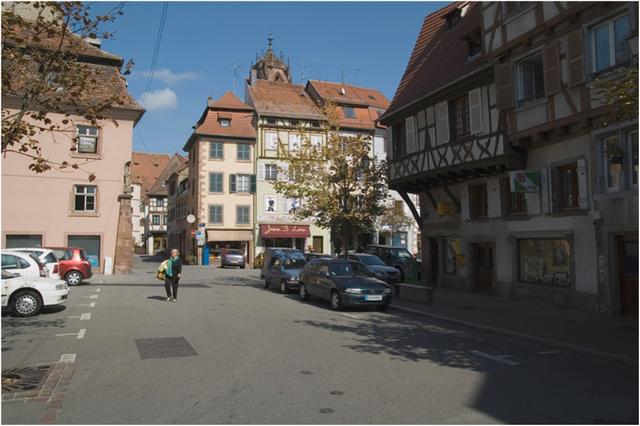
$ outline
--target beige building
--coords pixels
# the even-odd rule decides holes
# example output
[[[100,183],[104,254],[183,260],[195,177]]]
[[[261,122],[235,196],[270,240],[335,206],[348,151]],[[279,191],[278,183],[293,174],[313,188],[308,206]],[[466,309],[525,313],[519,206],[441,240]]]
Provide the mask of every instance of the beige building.
[[[183,149],[189,153],[189,189],[191,196],[189,204],[189,213],[194,215],[196,219],[190,230],[200,229],[206,231],[206,241],[202,249],[202,257],[212,259],[224,248],[242,249],[249,262],[254,258],[253,211],[256,183],[254,156],[256,133],[252,124],[253,108],[244,103],[229,91],[217,100],[209,100],[206,108],[197,124],[194,132],[185,145]],[[191,239],[190,253],[198,252],[195,239]]]
[[[125,81],[118,71],[124,60],[84,41],[76,40],[84,62],[98,71],[101,78],[99,88],[91,92],[95,100],[106,99],[113,93],[121,94],[122,104],[111,107],[110,114],[113,120],[104,120],[94,126],[82,117],[53,113],[47,115],[54,124],[64,124],[70,130],[69,135],[54,135],[50,132],[43,132],[36,135],[45,158],[58,163],[65,162],[81,164],[79,169],[50,170],[38,175],[27,168],[31,159],[9,151],[2,158],[2,247],[33,246],[73,246],[83,248],[96,271],[104,269],[106,260],[110,260],[117,270],[123,271],[130,267],[132,254],[131,215],[131,189],[129,185],[133,126],[138,122],[144,111],[128,94]],[[19,93],[2,92],[3,111],[14,112],[20,107],[22,99]],[[74,137],[78,137],[77,149],[72,151]],[[88,180],[91,173],[96,175],[95,181]]]
[[[167,232],[168,246],[171,248],[177,248],[182,254],[184,259],[191,262],[195,253],[189,252],[193,238],[191,237],[192,227],[187,221],[189,198],[189,191],[188,187],[189,179],[189,171],[188,158],[186,162],[169,176],[167,181],[168,195],[168,217]]]

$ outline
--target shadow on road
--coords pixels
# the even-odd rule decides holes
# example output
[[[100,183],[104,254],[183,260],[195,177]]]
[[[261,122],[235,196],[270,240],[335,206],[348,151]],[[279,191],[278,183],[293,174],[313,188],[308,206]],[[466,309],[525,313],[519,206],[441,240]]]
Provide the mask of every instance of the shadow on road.
[[[3,316],[2,321],[2,352],[8,351],[12,349],[14,345],[19,344],[19,340],[23,340],[37,329],[63,329],[67,322],[61,318],[53,319],[47,315],[55,313],[65,310],[64,306],[55,309],[49,308],[42,311],[40,315],[33,317],[25,318],[19,317]],[[26,340],[31,342],[31,339]]]
[[[166,301],[166,296],[160,296],[156,295],[154,296],[148,296],[147,299],[161,301]]]

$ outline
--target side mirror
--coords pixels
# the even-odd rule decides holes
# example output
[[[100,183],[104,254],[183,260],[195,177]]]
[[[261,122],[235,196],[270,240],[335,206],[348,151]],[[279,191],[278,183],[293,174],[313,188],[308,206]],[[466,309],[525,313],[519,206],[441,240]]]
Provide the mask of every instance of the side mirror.
[[[328,272],[324,272],[323,275],[324,277],[328,278],[330,277],[330,273]]]

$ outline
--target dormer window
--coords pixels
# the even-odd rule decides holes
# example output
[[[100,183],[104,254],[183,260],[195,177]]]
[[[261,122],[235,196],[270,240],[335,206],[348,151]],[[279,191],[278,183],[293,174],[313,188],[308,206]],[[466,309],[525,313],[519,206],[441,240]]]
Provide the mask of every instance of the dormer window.
[[[467,59],[470,60],[474,58],[481,53],[481,44],[480,34],[475,34],[467,40],[468,50],[468,54]]]
[[[460,23],[461,19],[461,10],[459,9],[455,9],[446,16],[448,30],[452,30],[454,28]]]
[[[228,119],[220,119],[219,122],[221,127],[229,127],[230,125],[230,120]]]
[[[355,112],[353,107],[351,106],[343,106],[343,110],[345,118],[356,118]]]

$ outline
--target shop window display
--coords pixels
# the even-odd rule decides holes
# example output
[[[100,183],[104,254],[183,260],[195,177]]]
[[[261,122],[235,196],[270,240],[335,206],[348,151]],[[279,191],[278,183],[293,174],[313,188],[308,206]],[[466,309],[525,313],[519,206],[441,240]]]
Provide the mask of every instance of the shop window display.
[[[519,239],[518,244],[519,280],[525,282],[560,287],[569,287],[571,280],[571,251],[569,242],[564,239]]]

